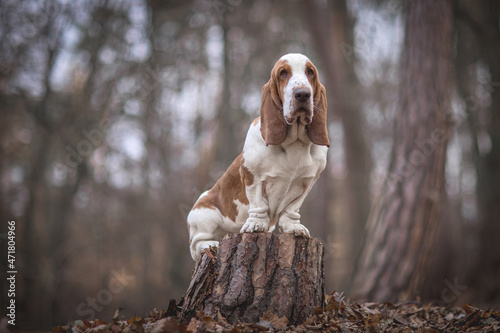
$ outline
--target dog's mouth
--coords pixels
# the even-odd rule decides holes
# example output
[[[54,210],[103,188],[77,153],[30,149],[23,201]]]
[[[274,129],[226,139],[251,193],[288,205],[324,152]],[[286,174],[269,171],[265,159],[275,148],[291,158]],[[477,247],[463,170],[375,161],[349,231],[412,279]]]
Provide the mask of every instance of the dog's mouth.
[[[294,112],[292,117],[286,117],[285,119],[288,125],[293,125],[291,124],[298,123],[296,124],[302,123],[306,125],[311,123],[312,121],[312,115],[310,111],[304,107],[300,107]]]
[[[311,117],[307,117],[303,115],[299,116],[298,116],[287,118],[285,119],[288,125],[291,125],[295,123],[299,124],[302,123],[306,125],[310,124],[312,122],[312,118]]]

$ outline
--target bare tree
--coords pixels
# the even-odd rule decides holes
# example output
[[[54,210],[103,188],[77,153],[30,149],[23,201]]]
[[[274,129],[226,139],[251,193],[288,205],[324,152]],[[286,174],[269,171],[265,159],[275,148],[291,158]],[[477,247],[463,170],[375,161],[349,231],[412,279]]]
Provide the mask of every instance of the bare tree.
[[[353,289],[356,296],[378,301],[400,300],[419,295],[432,256],[440,221],[441,208],[445,202],[444,191],[444,171],[449,123],[446,118],[450,105],[450,77],[452,34],[452,2],[448,0],[436,1],[425,0],[406,3],[406,32],[401,71],[401,84],[399,94],[399,110],[390,165],[382,194],[372,209],[366,230],[364,246],[360,256]]]

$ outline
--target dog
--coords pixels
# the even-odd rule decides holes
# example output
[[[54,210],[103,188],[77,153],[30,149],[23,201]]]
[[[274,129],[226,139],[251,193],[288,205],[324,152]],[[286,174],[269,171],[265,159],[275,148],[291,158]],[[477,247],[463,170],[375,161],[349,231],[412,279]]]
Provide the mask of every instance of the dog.
[[[320,83],[317,69],[307,57],[301,54],[291,53],[281,57],[272,68],[270,80],[263,86],[260,117],[253,121],[246,136],[243,151],[234,161],[223,175],[211,189],[201,194],[187,217],[191,257],[197,262],[203,249],[213,246],[218,248],[219,240],[228,233],[261,232],[273,231],[277,225],[280,232],[291,233],[301,236],[310,237],[308,229],[300,223],[299,211],[306,197],[326,166],[327,152],[330,145],[327,130],[327,104],[325,87]]]

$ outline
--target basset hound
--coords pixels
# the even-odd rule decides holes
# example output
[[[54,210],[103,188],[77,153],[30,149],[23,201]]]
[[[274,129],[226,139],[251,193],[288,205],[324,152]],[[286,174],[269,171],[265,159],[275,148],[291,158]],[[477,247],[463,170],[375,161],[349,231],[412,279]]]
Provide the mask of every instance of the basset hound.
[[[192,258],[196,261],[199,257],[202,250],[211,246],[218,246],[218,241],[228,233],[273,231],[277,224],[279,231],[303,236],[310,237],[308,229],[300,223],[299,211],[307,195],[325,167],[327,159],[327,151],[330,144],[327,131],[327,103],[324,85],[320,83],[317,69],[307,57],[301,54],[287,54],[279,59],[272,70],[270,80],[263,86],[260,116],[252,122],[246,137],[243,150],[213,187],[201,195],[194,205],[187,218],[190,241],[190,250]]]

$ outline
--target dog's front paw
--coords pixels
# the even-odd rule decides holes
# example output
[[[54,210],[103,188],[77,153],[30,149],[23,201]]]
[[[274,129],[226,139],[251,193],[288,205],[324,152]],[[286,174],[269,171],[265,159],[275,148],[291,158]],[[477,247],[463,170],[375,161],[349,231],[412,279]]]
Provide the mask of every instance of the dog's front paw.
[[[270,223],[265,220],[261,219],[255,219],[249,218],[243,226],[240,231],[241,233],[250,232],[248,233],[259,232],[267,232],[269,229],[269,224]]]
[[[310,234],[308,229],[303,225],[299,223],[291,223],[287,222],[283,223],[280,220],[279,227],[279,231],[283,233],[292,233],[298,236],[310,237]]]

